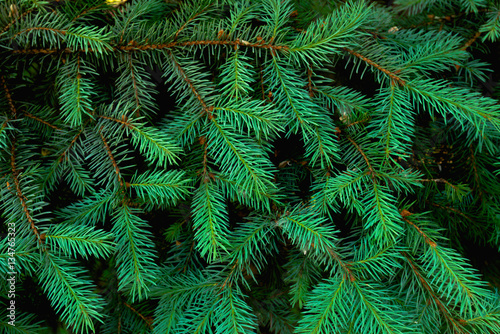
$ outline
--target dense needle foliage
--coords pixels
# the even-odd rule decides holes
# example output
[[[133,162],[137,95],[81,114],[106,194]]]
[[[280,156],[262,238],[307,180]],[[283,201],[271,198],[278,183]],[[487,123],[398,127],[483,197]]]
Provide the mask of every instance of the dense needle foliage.
[[[87,0],[1,0],[0,5],[0,188],[2,220],[0,333],[8,333],[128,333],[360,333],[500,333],[500,305],[494,274],[475,270],[474,248],[488,250],[493,266],[500,246],[500,109],[493,84],[500,75],[485,59],[499,60],[500,3],[488,0],[397,0],[393,1],[331,0],[225,0],[137,0],[121,1]],[[15,270],[15,298],[7,297],[10,285],[5,283]],[[15,328],[8,317],[11,299],[16,305]]]

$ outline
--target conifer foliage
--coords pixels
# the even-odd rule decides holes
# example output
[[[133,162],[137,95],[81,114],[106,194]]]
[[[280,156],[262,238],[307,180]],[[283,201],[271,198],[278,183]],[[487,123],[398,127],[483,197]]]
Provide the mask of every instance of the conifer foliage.
[[[131,0],[123,2],[98,0],[23,1],[1,0],[0,9],[0,187],[3,240],[1,246],[2,303],[9,306],[7,278],[16,271],[16,318],[14,327],[2,305],[0,327],[2,333],[39,333],[60,326],[74,333],[299,333],[303,334],[358,333],[500,333],[500,299],[494,286],[477,271],[466,256],[474,244],[496,251],[500,248],[500,104],[480,87],[496,73],[479,56],[496,47],[500,36],[500,3],[488,0],[397,0],[392,2],[353,0],[296,1],[288,0]]]

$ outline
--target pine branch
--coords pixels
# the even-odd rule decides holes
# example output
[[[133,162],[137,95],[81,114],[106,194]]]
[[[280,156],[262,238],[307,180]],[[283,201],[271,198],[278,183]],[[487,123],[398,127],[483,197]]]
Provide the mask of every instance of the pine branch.
[[[44,253],[45,263],[40,272],[39,276],[43,289],[57,312],[61,312],[62,321],[68,321],[70,326],[75,330],[84,333],[90,333],[95,331],[93,320],[103,321],[100,309],[103,302],[102,298],[94,292],[90,281],[84,275],[84,270],[77,266],[76,262],[68,258],[58,257],[47,251]]]
[[[1,76],[2,83],[9,106],[11,111],[11,115],[13,119],[16,119],[17,117],[17,110],[13,102],[11,94],[6,84],[6,81],[4,75]]]
[[[24,194],[20,184],[19,175],[20,173],[16,166],[16,148],[15,141],[12,145],[10,157],[10,163],[12,176],[14,183],[15,188],[14,190],[16,194],[17,198],[21,204],[26,219],[30,226],[31,230],[34,234],[38,243],[42,243],[42,238],[40,233],[38,229],[35,224],[35,219],[31,210],[28,205],[28,200]],[[8,182],[7,183],[7,188],[11,188]]]
[[[29,113],[25,111],[23,113],[24,117],[25,116],[35,120],[55,130],[61,130],[58,127],[40,118]]]
[[[386,69],[380,65],[368,58],[357,52],[353,50],[348,48],[344,48],[344,50],[348,52],[354,56],[365,62],[369,65],[382,72],[383,73],[392,80],[391,83],[397,84],[401,86],[405,86],[406,85],[406,81],[399,77],[396,72],[391,72],[390,70]]]
[[[442,302],[428,282],[424,277],[410,257],[405,251],[401,254],[403,254],[409,264],[411,268],[413,273],[418,280],[421,286],[426,292],[429,296],[428,301],[434,303],[445,318],[447,322],[452,328],[454,332],[459,333],[467,333],[463,327],[464,320],[460,318],[456,319],[451,313],[447,306]]]
[[[202,256],[207,258],[211,262],[218,260],[226,253],[228,245],[227,234],[228,224],[227,209],[222,195],[219,189],[210,182],[202,182],[199,188],[194,195],[192,207],[193,223],[193,228],[195,231],[195,239],[197,243],[196,247]]]
[[[111,162],[118,181],[120,185],[120,187],[124,187],[124,182],[122,178],[120,173],[120,169],[115,159],[111,149],[105,137],[103,136],[102,131],[103,128],[101,126],[101,131],[98,132],[100,136],[106,152]]]
[[[185,198],[190,192],[190,186],[191,180],[187,178],[184,172],[174,170],[165,172],[160,170],[141,174],[135,174],[129,183],[126,183],[127,188],[133,189],[138,196],[146,205],[148,207],[157,205],[162,207],[166,207],[174,205],[180,200]]]
[[[115,235],[117,271],[119,280],[119,291],[125,291],[129,294],[132,301],[145,299],[156,280],[157,266],[154,261],[156,257],[153,244],[150,238],[151,232],[147,231],[148,223],[138,216],[138,211],[123,204],[114,210],[112,233]]]
[[[84,225],[66,224],[58,224],[49,227],[44,233],[44,240],[46,245],[53,251],[58,251],[63,253],[67,256],[76,258],[79,254],[86,259],[90,256],[105,258],[113,252],[115,246],[110,242],[111,236],[103,230],[92,229],[92,227]]]

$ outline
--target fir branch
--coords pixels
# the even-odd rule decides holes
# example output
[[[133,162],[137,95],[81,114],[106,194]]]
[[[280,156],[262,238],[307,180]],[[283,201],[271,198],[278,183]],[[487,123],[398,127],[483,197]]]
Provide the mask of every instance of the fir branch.
[[[102,223],[110,212],[114,206],[115,194],[110,192],[105,189],[96,192],[92,195],[59,210],[56,214],[60,218],[64,219],[65,223],[70,224],[78,223],[92,226],[98,223]]]
[[[434,241],[423,231],[414,223],[410,220],[405,217],[412,215],[409,211],[405,210],[404,209],[401,213],[402,218],[406,223],[412,227],[423,237],[425,241],[430,247],[435,248],[437,247],[437,243]]]
[[[440,209],[448,211],[458,215],[473,223],[475,223],[475,220],[472,218],[468,216],[459,210],[455,208],[438,204],[436,203],[432,203],[430,204]]]
[[[114,245],[110,240],[111,236],[107,233],[105,231],[92,229],[92,227],[84,225],[68,224],[58,224],[50,227],[44,232],[45,244],[54,251],[64,252],[66,256],[76,257],[80,255],[86,259],[90,256],[104,258],[111,254],[114,249]]]
[[[169,52],[170,58],[175,68],[178,72],[180,76],[187,84],[189,88],[192,92],[203,108],[203,112],[209,114],[207,115],[211,115],[208,112],[208,107],[201,95],[198,92],[198,91],[189,78],[186,74],[186,73],[177,61],[174,56],[172,52]]]
[[[55,130],[61,130],[58,127],[38,117],[33,115],[26,111],[24,111],[23,114],[25,116],[35,120]]]
[[[33,31],[48,31],[54,33],[54,35],[58,36],[62,36],[66,35],[67,31],[59,29],[47,27],[30,27],[21,30],[11,36],[10,40],[12,40],[17,37],[24,34],[27,34]]]
[[[61,316],[64,321],[68,321],[70,326],[75,330],[82,333],[89,333],[94,332],[95,328],[93,320],[103,322],[103,316],[100,312],[101,306],[103,302],[102,297],[93,291],[91,282],[84,276],[84,270],[77,266],[76,262],[70,259],[58,257],[48,251],[44,251],[45,263],[41,270],[39,276],[43,289],[54,307],[57,311],[61,311]]]
[[[373,181],[374,185],[377,182],[376,179],[377,174],[371,164],[367,156],[360,146],[350,137],[347,137],[347,138],[360,154],[363,158],[366,164],[368,169],[369,169],[369,173],[368,173],[371,177]]]
[[[124,182],[121,176],[120,169],[115,159],[111,149],[106,139],[102,133],[102,131],[103,127],[102,126],[99,132],[99,135],[102,140],[105,150],[109,158],[112,163],[117,179],[118,180],[121,187],[125,186],[124,185]]]
[[[152,325],[153,321],[153,319],[149,317],[146,317],[130,305],[128,303],[124,302],[123,304],[133,312],[139,316],[146,324],[149,327],[147,328],[153,329]]]
[[[0,78],[1,78],[3,87],[5,92],[5,95],[9,104],[10,109],[12,118],[15,119],[17,118],[17,110],[13,102],[12,97],[8,88],[6,84],[6,81],[4,76],[3,74]]]
[[[275,55],[277,51],[286,52],[289,50],[289,46],[285,45],[276,45],[262,40],[253,43],[243,40],[238,39],[234,40],[203,40],[180,42],[174,42],[162,44],[136,44],[132,41],[127,44],[127,45],[115,46],[108,48],[94,49],[89,46],[82,48],[63,48],[25,49],[12,50],[12,54],[36,54],[40,53],[44,54],[61,53],[77,53],[81,52],[92,53],[99,53],[99,50],[115,51],[133,52],[138,51],[167,50],[183,49],[187,47],[200,46],[223,46],[249,48],[260,49],[266,49]]]
[[[228,222],[227,209],[221,191],[214,185],[210,182],[202,182],[199,187],[194,196],[192,205],[193,225],[195,232],[196,247],[202,256],[207,258],[211,262],[218,260],[227,252],[228,243],[227,236]]]
[[[439,297],[424,277],[410,257],[406,252],[401,252],[410,266],[420,285],[426,292],[430,297],[428,300],[436,305],[446,320],[451,326],[456,333],[467,333],[463,327],[461,321],[464,322],[461,318],[457,319],[453,316],[448,308]]]
[[[121,128],[125,128],[125,133],[131,133],[132,144],[140,150],[145,155],[148,160],[153,162],[158,161],[159,164],[165,167],[170,163],[174,163],[177,159],[180,152],[180,148],[172,143],[171,143],[166,134],[160,131],[156,128],[147,126],[139,121],[128,118],[126,115],[122,114],[121,118],[111,117],[103,115],[98,115],[97,117],[102,119],[121,124]],[[116,114],[119,110],[120,104],[113,109],[112,114]],[[110,131],[110,134],[116,135],[116,132]],[[101,130],[105,129],[104,125],[102,125]]]
[[[139,109],[140,105],[139,100],[139,93],[137,81],[135,77],[132,59],[132,55],[130,53],[128,56],[130,72],[133,83],[134,99],[135,99],[136,107],[136,117],[139,117],[140,115]]]
[[[404,86],[406,85],[406,81],[401,78],[395,73],[388,70],[366,57],[361,54],[360,53],[348,48],[344,48],[345,51],[349,52],[349,53],[365,62],[369,65],[375,68],[380,71],[386,75],[392,80],[390,84],[396,83],[400,85],[400,86]]]
[[[84,124],[84,126],[73,138],[69,144],[60,155],[58,161],[58,162],[62,162],[64,159],[68,159],[68,154],[70,151],[82,134],[86,124]]]
[[[34,9],[35,8],[32,8],[13,18],[10,23],[9,23],[0,31],[0,35],[4,33],[10,29],[10,27],[20,20],[24,18],[27,15],[31,13]]]
[[[16,166],[16,149],[15,142],[13,142],[10,154],[10,161],[11,171],[14,182],[16,195],[21,204],[23,210],[30,227],[36,238],[36,241],[42,245],[43,241],[41,234],[35,224],[35,220],[33,214],[28,206],[27,201],[28,200],[24,195],[20,185],[19,176],[19,171]],[[7,181],[7,187],[10,187]]]
[[[158,268],[154,261],[156,257],[154,249],[154,244],[150,238],[151,234],[146,228],[149,227],[146,221],[138,217],[139,211],[122,204],[114,211],[113,220],[113,228],[111,232],[115,235],[117,271],[119,280],[119,290],[127,292],[129,294],[132,301],[145,299],[148,295],[152,285],[155,284]]]
[[[331,278],[317,285],[313,290],[310,296],[306,302],[306,310],[304,316],[300,319],[299,324],[297,329],[297,333],[309,334],[333,333],[339,329],[346,328],[348,324],[349,315],[351,304],[348,297],[348,290],[346,278],[339,279]]]
[[[81,126],[84,120],[83,115],[86,115],[93,119],[92,112],[92,101],[91,96],[95,94],[92,81],[85,77],[86,74],[96,74],[94,69],[90,66],[77,54],[76,57],[72,57],[60,68],[57,84],[59,92],[59,98],[61,105],[61,112],[65,121],[72,127]]]
[[[166,172],[159,170],[134,175],[130,181],[126,183],[127,188],[134,190],[138,196],[146,205],[146,207],[157,205],[165,207],[175,205],[179,200],[183,199],[189,194],[191,181],[183,171],[168,171]]]

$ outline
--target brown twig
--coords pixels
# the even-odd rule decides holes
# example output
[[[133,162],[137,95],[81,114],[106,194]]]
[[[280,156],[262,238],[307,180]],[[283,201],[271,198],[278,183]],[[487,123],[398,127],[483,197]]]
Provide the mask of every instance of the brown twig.
[[[59,162],[62,162],[65,157],[66,157],[67,153],[75,143],[79,137],[83,132],[83,129],[81,130],[79,131],[70,143],[70,144],[64,152],[62,152],[59,158]],[[83,128],[85,127],[85,124],[84,126]]]
[[[459,190],[457,186],[455,185],[454,185],[445,179],[441,178],[437,178],[439,179],[422,179],[419,181],[424,182],[431,182],[440,183],[444,183],[448,185],[457,191]]]
[[[42,119],[27,112],[24,112],[24,115],[29,118],[33,119],[51,128],[57,130],[59,130],[60,129],[56,126]]]
[[[15,119],[17,118],[17,109],[16,109],[14,104],[9,90],[6,84],[6,82],[4,77],[3,74],[0,78],[1,78],[2,84],[5,92],[6,98],[9,104],[11,111],[12,118]]]
[[[19,20],[23,17],[27,15],[34,10],[32,9],[29,10],[23,13],[17,17],[13,19],[10,23],[5,26],[0,33],[1,34],[8,30],[15,22]]]
[[[121,119],[106,116],[102,115],[98,115],[97,117],[101,118],[115,122],[122,124],[123,126],[128,128],[132,130],[133,129],[136,127],[128,121],[130,120],[124,115],[123,114]]]
[[[422,275],[407,253],[405,252],[401,252],[406,259],[412,269],[413,272],[421,284],[424,289],[428,292],[432,299],[446,319],[455,329],[459,330],[459,333],[463,333],[462,327],[457,320],[453,318],[446,306],[440,299],[426,280]],[[460,320],[464,321],[463,319]]]
[[[10,38],[11,40],[23,33],[33,31],[40,30],[51,31],[55,33],[59,33],[63,35],[66,35],[67,31],[65,30],[60,30],[52,28],[44,27],[31,27],[20,31],[15,34]]]
[[[405,86],[406,82],[394,73],[384,68],[378,64],[368,58],[353,50],[346,48],[343,49],[356,57],[360,59],[379,70],[388,76],[392,79],[392,81],[397,83],[401,86]]]
[[[344,262],[336,252],[329,248],[328,247],[328,252],[332,257],[334,259],[338,262],[340,266],[344,271],[347,276],[351,282],[357,281],[356,280],[356,278],[351,269],[350,269],[348,264],[344,263]]]
[[[11,152],[11,169],[14,182],[16,189],[16,194],[20,202],[32,230],[36,237],[38,242],[43,243],[42,237],[39,232],[36,226],[33,218],[29,210],[28,206],[26,202],[26,198],[23,194],[21,188],[18,176],[19,172],[16,167],[15,158],[16,157],[15,152],[15,140],[12,145]],[[10,186],[7,184],[8,188]]]
[[[404,221],[411,226],[420,234],[421,234],[425,241],[430,247],[435,248],[437,247],[437,244],[414,223],[405,217],[411,215],[411,213],[410,213],[405,210],[403,211],[405,212],[401,212],[401,214],[403,221]]]
[[[441,209],[452,212],[459,215],[472,222],[476,222],[471,218],[469,217],[459,210],[451,207],[445,206],[440,205],[436,203],[432,203],[430,204]]]
[[[207,105],[202,97],[198,92],[196,88],[187,75],[184,70],[180,65],[175,58],[171,52],[170,54],[171,58],[174,64],[177,68],[182,78],[188,85],[191,90],[202,106],[204,111],[207,111],[208,108]]]
[[[375,182],[375,179],[376,173],[372,166],[371,165],[368,158],[364,152],[360,147],[352,138],[348,137],[347,137],[349,141],[353,144],[360,153],[365,161],[369,170],[373,181]]]
[[[124,185],[123,180],[122,180],[119,167],[113,155],[110,147],[102,133],[102,132],[103,131],[99,131],[100,136],[104,144],[104,146],[110,159],[112,163],[119,182],[122,188]],[[101,129],[102,130],[102,126]]]
[[[146,322],[147,326],[151,329],[152,329],[152,325],[153,319],[149,318],[148,318],[143,315],[130,305],[128,303],[124,302],[124,305],[134,312],[135,313],[145,322]]]
[[[279,51],[287,51],[289,46],[283,45],[276,45],[262,41],[256,43],[252,43],[238,39],[236,40],[209,40],[197,41],[175,42],[160,44],[149,44],[139,45],[132,41],[128,45],[116,46],[111,49],[115,51],[123,51],[127,52],[155,50],[172,49],[182,47],[205,45],[222,45],[244,47],[249,47],[267,49],[274,52]],[[13,54],[38,54],[67,53],[81,52],[85,51],[90,52],[95,52],[95,50],[91,48],[87,48],[87,50],[79,49],[74,50],[70,48],[65,48],[63,49],[21,49],[12,51]],[[40,26],[39,30],[52,30],[48,28],[41,28]]]

